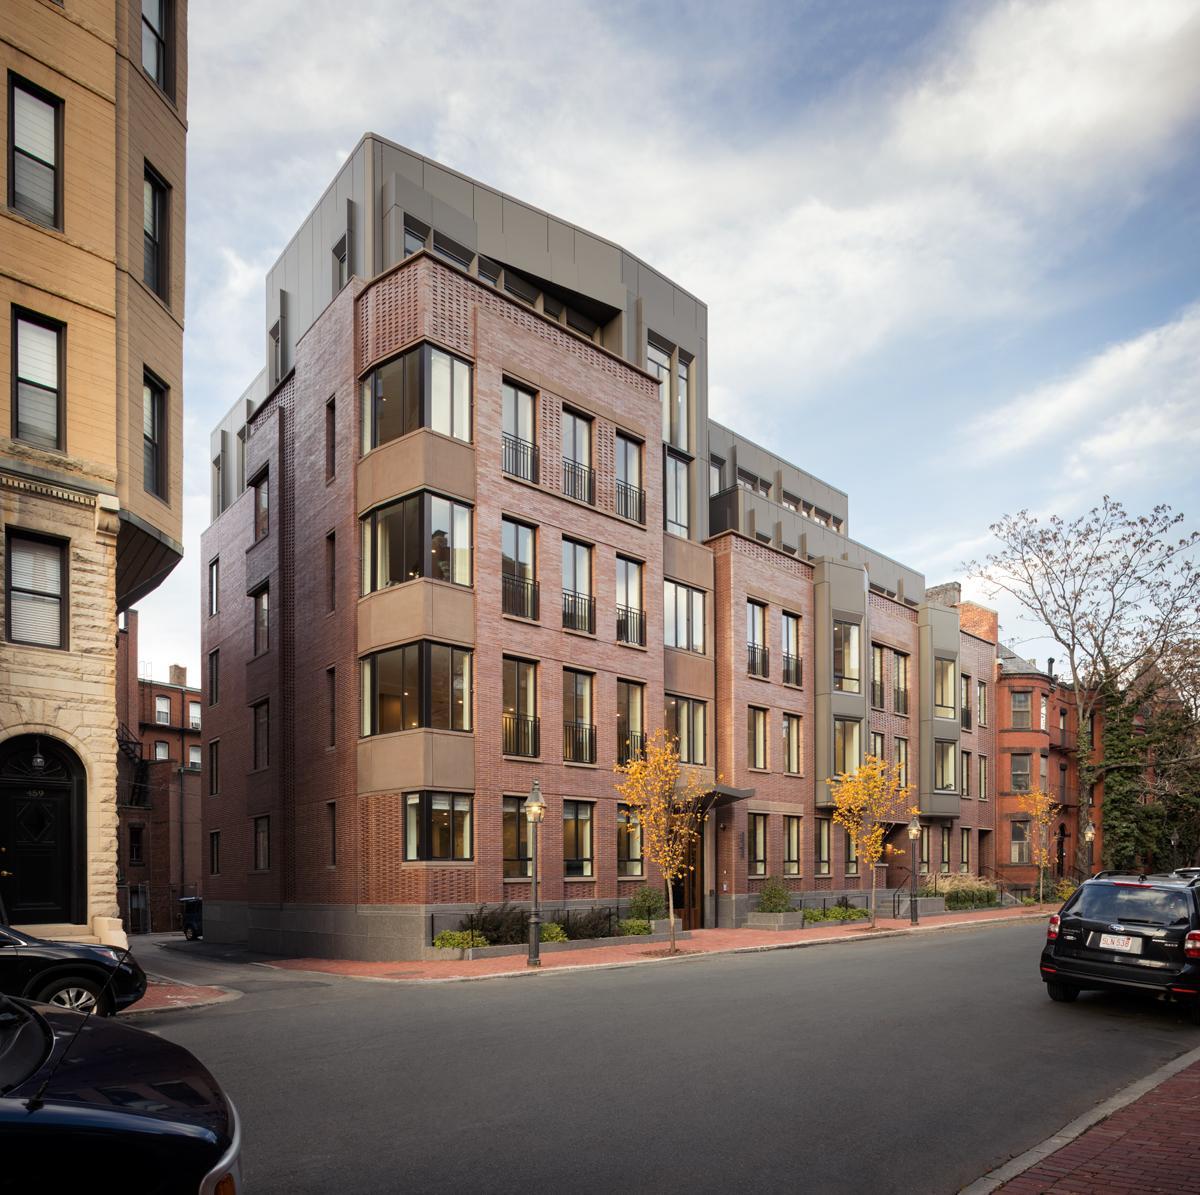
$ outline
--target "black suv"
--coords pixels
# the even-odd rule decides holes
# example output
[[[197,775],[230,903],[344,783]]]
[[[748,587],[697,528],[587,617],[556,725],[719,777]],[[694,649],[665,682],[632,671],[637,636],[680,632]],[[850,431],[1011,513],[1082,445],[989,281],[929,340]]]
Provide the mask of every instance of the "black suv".
[[[1121,990],[1158,995],[1189,1004],[1193,1021],[1200,1026],[1200,875],[1186,869],[1166,874],[1103,872],[1084,882],[1050,921],[1039,968],[1051,1000],[1072,1002],[1082,990]]]
[[[0,993],[40,1001],[85,1013],[93,1009],[101,1015],[108,1015],[128,1007],[144,995],[148,979],[131,953],[105,946],[43,940],[4,925],[0,930]]]

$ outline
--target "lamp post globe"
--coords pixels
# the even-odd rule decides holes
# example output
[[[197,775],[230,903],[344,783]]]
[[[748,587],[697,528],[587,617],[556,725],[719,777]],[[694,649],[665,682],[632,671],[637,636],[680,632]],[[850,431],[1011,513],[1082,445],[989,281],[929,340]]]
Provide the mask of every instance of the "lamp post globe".
[[[525,803],[525,812],[530,831],[531,885],[531,911],[529,921],[529,945],[527,965],[533,967],[540,966],[540,926],[541,922],[538,886],[538,828],[545,817],[545,804],[541,792],[540,780],[536,779],[532,782],[531,791]]]

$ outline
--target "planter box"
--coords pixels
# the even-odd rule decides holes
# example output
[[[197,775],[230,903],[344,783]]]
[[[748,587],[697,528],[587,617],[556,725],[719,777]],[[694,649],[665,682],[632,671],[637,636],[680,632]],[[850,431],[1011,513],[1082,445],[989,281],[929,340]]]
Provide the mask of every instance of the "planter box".
[[[421,961],[454,961],[528,955],[528,943],[521,944],[489,946],[469,949],[444,949],[428,946],[422,948]],[[650,943],[667,942],[670,938],[669,929],[663,932],[646,935],[627,935],[590,939],[578,939],[565,942],[541,943],[540,950],[541,955],[603,946],[622,945],[632,943]],[[676,929],[676,941],[684,941],[691,937],[690,932]]]
[[[669,937],[670,932],[671,918],[651,919],[651,926],[652,934],[661,934]],[[682,931],[682,922],[680,917],[674,917],[677,938]]]
[[[804,914],[802,910],[797,909],[791,912],[781,913],[766,913],[752,912],[747,915],[746,927],[755,929],[778,930],[789,930],[800,929],[804,927]]]

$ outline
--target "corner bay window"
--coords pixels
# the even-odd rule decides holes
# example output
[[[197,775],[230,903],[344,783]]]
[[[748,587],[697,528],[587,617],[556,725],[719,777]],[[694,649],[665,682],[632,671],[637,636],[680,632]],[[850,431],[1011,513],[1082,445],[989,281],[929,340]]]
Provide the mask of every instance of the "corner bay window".
[[[429,344],[423,344],[377,367],[361,383],[362,451],[365,452],[420,428],[426,428],[468,443],[472,437],[471,365]]]
[[[9,107],[8,202],[10,207],[29,219],[51,227],[62,227],[62,101],[32,84],[19,79],[9,73]]]
[[[423,727],[459,731],[471,731],[472,655],[470,650],[427,641],[421,641],[368,656],[361,661],[363,736],[382,734]]]
[[[563,800],[563,856],[565,877],[590,878],[593,874],[592,826],[592,803],[573,800]]]
[[[766,875],[767,869],[767,815],[759,813],[748,813],[747,854],[747,868],[749,877],[761,877]]]
[[[472,507],[426,491],[422,491],[373,510],[360,520],[362,540],[362,570],[361,587],[364,594],[422,577],[468,586],[472,585]]]
[[[669,694],[665,694],[665,712],[664,723],[666,732],[675,740],[681,764],[703,765],[706,761],[706,703],[696,699]]]
[[[437,792],[420,792],[405,794],[405,860],[469,860],[472,856],[472,835],[471,830],[472,796],[464,794]]]
[[[166,497],[167,491],[166,456],[166,390],[151,374],[145,373],[143,381],[143,486],[146,491],[160,497]]]
[[[525,797],[505,796],[502,803],[503,878],[525,878],[531,875],[528,834],[528,824],[525,812]]]
[[[64,448],[62,431],[64,422],[63,391],[65,327],[57,322],[14,309],[12,314],[15,322],[13,375],[14,379],[14,405],[11,430],[12,437],[43,449],[55,450]]]
[[[1018,793],[1030,791],[1031,779],[1030,767],[1032,758],[1027,754],[1013,754],[1011,758],[1011,790]]]
[[[626,804],[619,804],[617,812],[617,846],[618,876],[622,878],[638,877],[643,876],[642,831],[638,812]]]
[[[833,625],[833,655],[834,689],[841,692],[854,693],[860,692],[860,636],[861,629],[858,624],[840,621],[835,621]]]

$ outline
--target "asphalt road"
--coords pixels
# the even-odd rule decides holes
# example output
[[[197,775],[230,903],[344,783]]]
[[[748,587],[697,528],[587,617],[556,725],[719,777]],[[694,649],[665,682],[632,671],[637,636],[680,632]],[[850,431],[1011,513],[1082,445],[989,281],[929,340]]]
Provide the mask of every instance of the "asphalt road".
[[[1124,1086],[1200,1043],[1200,1032],[1167,1007],[1093,994],[1067,1006],[1048,1001],[1036,971],[1043,926],[1024,924],[841,946],[684,960],[663,965],[468,983],[398,985],[274,971],[240,961],[160,949],[140,952],[149,970],[194,982],[223,983],[246,991],[241,1000],[208,1008],[146,1015],[138,1023],[195,1051],[231,1094],[244,1120],[244,1169],[249,1191],[725,1191],[753,1186],[804,1192],[952,1192],[1034,1144]]]

